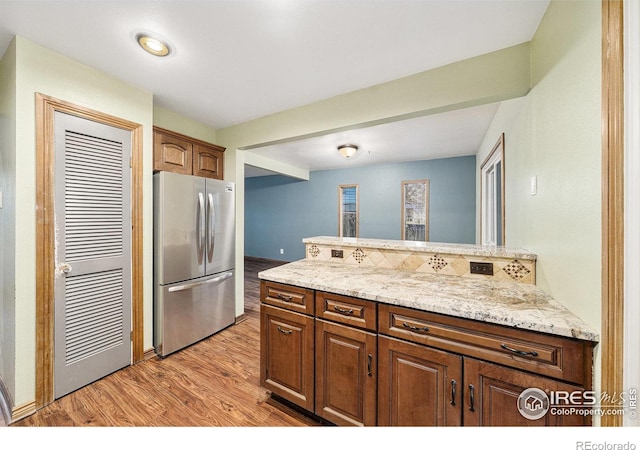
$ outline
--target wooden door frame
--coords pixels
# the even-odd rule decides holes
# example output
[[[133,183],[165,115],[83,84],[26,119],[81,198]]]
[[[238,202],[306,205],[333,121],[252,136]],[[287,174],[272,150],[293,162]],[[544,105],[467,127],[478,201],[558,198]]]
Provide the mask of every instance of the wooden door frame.
[[[602,0],[602,291],[601,392],[613,395],[623,392],[624,348],[624,183],[624,72],[623,0]],[[600,423],[604,426],[622,426],[622,416],[603,416]]]
[[[131,131],[131,211],[132,233],[131,237],[132,299],[132,363],[140,362],[144,357],[143,342],[143,253],[142,166],[143,160],[142,125],[44,95],[36,92],[36,393],[35,406],[37,410],[54,401],[54,266],[55,262],[54,173],[55,152],[54,137],[54,116],[56,112],[61,112],[126,130]]]

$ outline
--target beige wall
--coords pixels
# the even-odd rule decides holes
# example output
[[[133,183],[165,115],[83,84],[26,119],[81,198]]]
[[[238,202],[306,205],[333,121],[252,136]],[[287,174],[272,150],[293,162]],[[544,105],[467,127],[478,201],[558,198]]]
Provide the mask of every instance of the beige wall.
[[[29,403],[35,399],[35,234],[35,109],[35,92],[41,93],[143,125],[143,171],[143,230],[144,282],[144,317],[145,321],[144,340],[145,349],[152,347],[152,142],[153,98],[150,93],[134,88],[104,74],[37,45],[23,38],[16,37],[17,74],[16,97],[16,138],[15,160],[17,180],[15,198],[15,241],[17,248],[15,255],[15,314],[16,330],[15,387],[14,398],[16,408]]]
[[[292,140],[331,133],[341,130],[366,126],[504,100],[525,95],[529,89],[529,43],[520,45],[448,65],[418,74],[272,115],[234,126],[217,130],[216,136],[219,144],[226,147],[225,166],[233,168],[227,174],[240,181],[244,180],[245,156],[253,164],[265,163],[257,156],[260,150],[252,151],[252,155],[245,155],[245,150],[269,143]],[[243,271],[244,239],[244,184],[238,181],[237,196],[236,244],[236,270]],[[241,314],[244,309],[244,298],[237,295],[236,314]],[[238,276],[236,290],[241,293],[244,288],[242,278]],[[300,178],[305,178],[304,172],[291,170],[291,175]],[[277,166],[265,164],[261,167],[269,168]]]
[[[15,388],[15,333],[16,329],[15,316],[15,256],[16,252],[15,227],[16,208],[15,203],[16,168],[16,156],[15,152],[16,138],[15,126],[16,122],[16,44],[14,39],[0,61],[0,191],[2,195],[2,206],[0,210],[0,381],[5,387],[9,396],[13,399]]]
[[[216,130],[209,126],[183,116],[165,108],[153,105],[153,125],[207,142],[216,144]]]
[[[503,103],[486,136],[477,158],[478,168],[495,143],[500,133],[505,131],[506,219],[506,245],[527,248],[537,254],[537,284],[599,332],[601,327],[601,6],[599,2],[576,2],[552,1],[531,43],[532,90],[525,98]],[[530,195],[530,178],[537,176],[537,195]],[[599,386],[601,364],[595,363],[595,387]],[[595,357],[601,358],[597,348]]]

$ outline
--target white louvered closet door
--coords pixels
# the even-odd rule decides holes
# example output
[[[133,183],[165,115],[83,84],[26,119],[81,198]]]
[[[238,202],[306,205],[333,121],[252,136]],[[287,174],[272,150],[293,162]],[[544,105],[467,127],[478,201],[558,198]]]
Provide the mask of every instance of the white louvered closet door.
[[[54,121],[55,133],[55,196],[56,238],[54,380],[54,397],[59,398],[131,363],[131,264],[130,171],[131,135],[128,131],[62,113],[56,112]]]

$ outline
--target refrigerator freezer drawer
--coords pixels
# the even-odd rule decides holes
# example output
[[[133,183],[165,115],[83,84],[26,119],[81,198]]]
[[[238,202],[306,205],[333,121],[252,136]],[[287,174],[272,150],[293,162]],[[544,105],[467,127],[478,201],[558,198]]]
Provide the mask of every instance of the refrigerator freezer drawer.
[[[163,357],[205,338],[235,323],[235,279],[233,270],[210,276],[164,286],[157,286],[154,307],[154,345],[156,352]]]

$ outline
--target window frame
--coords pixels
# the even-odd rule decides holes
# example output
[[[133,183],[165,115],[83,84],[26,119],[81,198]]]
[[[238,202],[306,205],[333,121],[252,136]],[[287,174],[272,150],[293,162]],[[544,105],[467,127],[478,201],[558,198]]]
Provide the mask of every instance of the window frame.
[[[491,151],[481,165],[480,170],[480,215],[481,217],[480,230],[481,245],[504,246],[506,242],[505,221],[505,137],[503,132]],[[495,176],[496,168],[499,164],[500,168],[499,181],[500,191],[495,190],[497,178]],[[487,177],[493,176],[492,183],[487,183]]]
[[[352,237],[359,238],[359,184],[343,184],[338,186],[338,236],[342,238],[343,237]],[[344,213],[343,208],[343,193],[344,189],[350,189],[355,187],[355,236],[344,236],[343,223],[343,217]]]
[[[430,186],[429,179],[424,179],[420,180],[409,180],[401,182],[401,239],[406,240],[407,213],[406,202],[407,185],[418,184],[424,186],[425,194],[424,210],[425,224],[425,237],[424,241],[420,240],[415,242],[425,242],[429,241],[429,219],[430,197]]]

